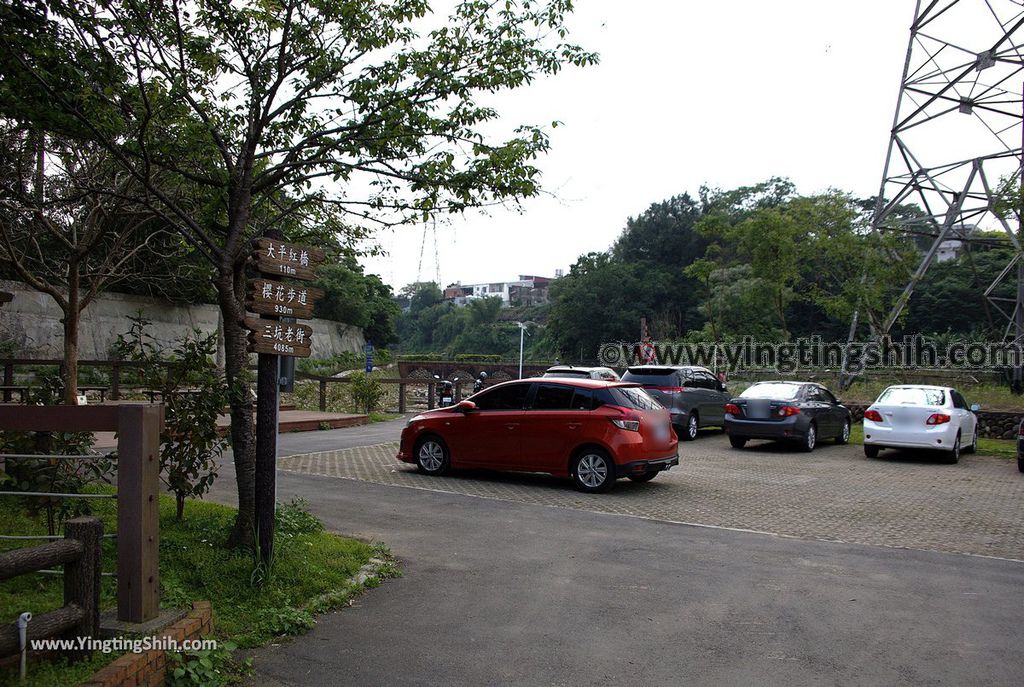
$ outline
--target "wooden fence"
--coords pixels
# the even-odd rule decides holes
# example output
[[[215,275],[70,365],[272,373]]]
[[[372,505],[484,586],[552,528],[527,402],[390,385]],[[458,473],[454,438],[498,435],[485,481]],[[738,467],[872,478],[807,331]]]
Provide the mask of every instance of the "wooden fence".
[[[438,399],[438,386],[443,380],[436,380],[432,378],[401,378],[381,378],[377,380],[382,384],[397,386],[397,402],[395,406],[384,408],[384,410],[405,413],[414,407],[420,407],[425,406],[428,410],[436,407]],[[351,379],[346,377],[325,377],[296,373],[296,382],[306,381],[318,383],[318,406],[320,411],[326,411],[328,407],[329,385],[351,383]],[[457,380],[453,382],[454,388],[454,401],[458,402],[471,393],[473,380]],[[427,391],[424,403],[418,403],[418,399],[410,399],[410,387],[426,387]]]
[[[117,618],[122,621],[137,623],[154,619],[159,612],[159,474],[160,433],[163,425],[163,406],[159,404],[123,404],[102,406],[6,406],[0,413],[0,430],[13,431],[85,432],[106,431],[117,432]],[[72,498],[84,496],[73,494],[42,494],[30,492],[0,491],[0,496],[15,497],[42,495],[57,498]],[[89,458],[74,456],[8,456],[14,460]]]
[[[63,565],[64,592],[63,607],[33,616],[26,629],[26,642],[66,635],[76,637],[96,637],[99,631],[101,563],[102,523],[98,518],[82,517],[69,520],[65,523],[64,539],[37,546],[22,548],[0,553],[0,581],[50,568],[57,565]],[[15,623],[0,626],[0,658],[21,652],[19,626]]]
[[[93,390],[103,389],[104,396],[114,400],[120,400],[125,391],[141,389],[145,389],[144,385],[126,383],[122,376],[125,372],[143,367],[145,363],[129,361],[111,360],[79,360],[79,370],[90,367],[109,368],[109,385],[103,386],[81,385],[85,388]],[[56,367],[63,370],[63,361],[59,359],[24,359],[13,358],[0,360],[3,372],[0,396],[5,404],[12,402],[12,393],[19,388],[15,384],[15,371],[17,367]],[[173,366],[173,363],[159,363],[163,365]]]

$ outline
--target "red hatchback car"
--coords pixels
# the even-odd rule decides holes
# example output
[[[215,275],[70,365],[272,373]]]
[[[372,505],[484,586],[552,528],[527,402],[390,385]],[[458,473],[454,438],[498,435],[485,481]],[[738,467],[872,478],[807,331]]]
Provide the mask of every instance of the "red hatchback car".
[[[677,439],[672,431],[670,413],[636,384],[586,379],[543,378],[508,382],[491,387],[452,407],[429,411],[411,419],[402,433],[398,460],[418,465],[420,472],[439,476],[451,468],[475,468],[548,473],[557,477],[570,477],[580,491],[599,492],[608,489],[621,476],[643,482],[678,464]]]

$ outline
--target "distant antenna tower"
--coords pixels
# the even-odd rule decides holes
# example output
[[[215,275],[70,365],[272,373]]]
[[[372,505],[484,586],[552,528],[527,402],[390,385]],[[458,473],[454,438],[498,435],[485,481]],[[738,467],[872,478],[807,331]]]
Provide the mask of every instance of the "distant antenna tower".
[[[1009,180],[1019,188],[1022,165],[1022,119],[1024,115],[1024,55],[1018,40],[1024,40],[1024,0],[917,0],[910,37],[879,195],[872,219],[872,230],[882,232],[892,230],[933,237],[931,244],[896,303],[884,320],[868,317],[872,335],[886,337],[934,259],[942,242],[950,236],[964,240],[973,229],[1004,229],[1017,253],[984,295],[1007,320],[1005,339],[1024,343],[1024,260],[1020,251],[1024,230],[993,214],[992,204],[1002,182]],[[895,220],[900,205],[916,204],[926,213],[922,218]],[[1016,298],[1006,298],[1000,286],[1016,274]],[[856,338],[859,310],[851,321],[850,338]]]
[[[428,233],[432,235],[433,242],[434,262],[434,282],[440,286],[440,266],[436,224],[436,219],[432,218],[429,224],[425,223],[421,243],[421,247],[418,264],[416,278],[416,282],[421,281],[423,261],[427,241]]]

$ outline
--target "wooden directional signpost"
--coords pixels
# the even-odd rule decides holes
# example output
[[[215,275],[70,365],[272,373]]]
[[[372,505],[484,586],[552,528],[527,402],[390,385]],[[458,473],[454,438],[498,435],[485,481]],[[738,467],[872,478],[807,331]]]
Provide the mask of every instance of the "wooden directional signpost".
[[[280,232],[272,231],[253,242],[252,262],[262,277],[250,280],[246,309],[263,317],[245,317],[244,324],[249,330],[249,351],[258,354],[255,485],[256,522],[260,557],[263,562],[271,562],[275,521],[276,495],[276,468],[281,357],[307,357],[311,355],[312,327],[298,323],[297,319],[312,319],[314,301],[324,295],[320,290],[286,280],[308,281],[315,279],[315,268],[326,259],[325,253],[317,248],[284,242]]]
[[[311,320],[313,312],[313,303],[325,294],[319,289],[260,278],[250,280],[247,309],[260,314]]]

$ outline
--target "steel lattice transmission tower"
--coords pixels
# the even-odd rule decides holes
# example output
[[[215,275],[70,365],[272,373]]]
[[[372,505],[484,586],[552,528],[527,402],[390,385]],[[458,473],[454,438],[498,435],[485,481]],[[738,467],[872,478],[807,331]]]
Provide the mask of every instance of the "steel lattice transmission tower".
[[[1017,253],[985,294],[994,308],[1007,318],[1006,338],[1024,342],[1024,259],[1021,254],[1021,227],[1018,219],[1006,220],[992,212],[993,198],[1008,180],[1019,188],[1022,163],[1022,120],[1024,109],[1024,0],[917,0],[915,12],[881,186],[871,225],[874,232],[897,231],[932,237],[931,244],[891,311],[883,320],[868,313],[867,319],[873,336],[886,337],[947,237],[969,241],[973,228],[1005,231]],[[924,211],[924,217],[907,219],[900,206],[916,205]],[[1008,282],[1017,279],[1016,297],[1007,297]],[[856,312],[851,325],[851,339],[855,338],[859,320]]]

